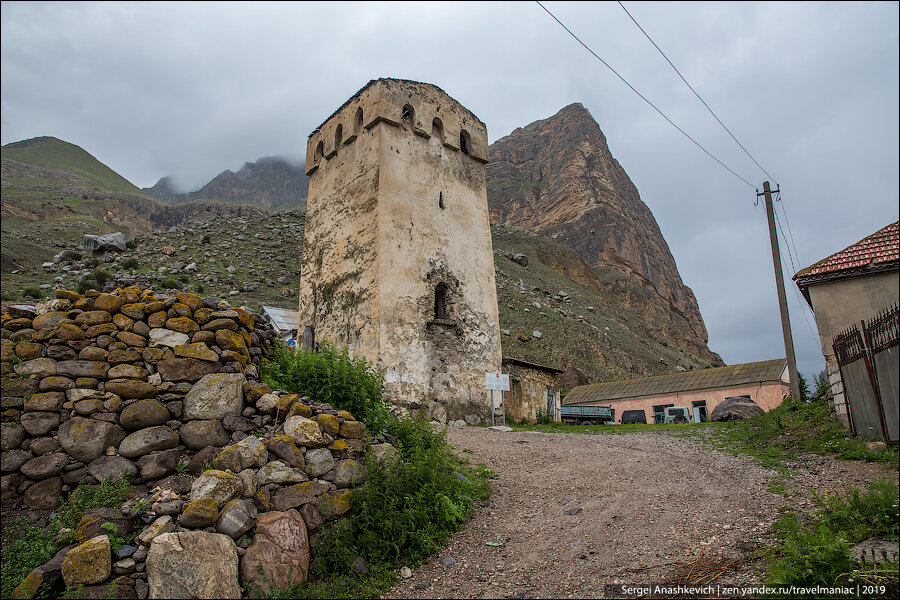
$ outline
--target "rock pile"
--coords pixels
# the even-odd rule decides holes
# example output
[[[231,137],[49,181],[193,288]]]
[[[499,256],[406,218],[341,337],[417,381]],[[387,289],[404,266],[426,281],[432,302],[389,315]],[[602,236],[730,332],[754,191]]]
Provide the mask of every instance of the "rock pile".
[[[240,597],[242,581],[262,590],[303,582],[308,571],[310,540],[328,517],[343,515],[349,508],[349,490],[363,481],[366,427],[349,413],[270,388],[258,379],[258,365],[276,335],[258,314],[190,294],[163,297],[135,287],[104,294],[89,291],[84,296],[58,289],[54,299],[31,310],[22,306],[2,315],[2,498],[20,500],[27,509],[52,510],[58,506],[60,495],[78,485],[127,475],[134,486],[133,498],[119,509],[96,509],[85,514],[74,533],[76,543],[31,574],[17,592],[25,598],[42,582],[61,576],[68,587],[86,586],[85,591],[116,586],[116,597]],[[126,544],[114,550],[109,543],[109,522]],[[394,452],[388,443],[381,452]]]

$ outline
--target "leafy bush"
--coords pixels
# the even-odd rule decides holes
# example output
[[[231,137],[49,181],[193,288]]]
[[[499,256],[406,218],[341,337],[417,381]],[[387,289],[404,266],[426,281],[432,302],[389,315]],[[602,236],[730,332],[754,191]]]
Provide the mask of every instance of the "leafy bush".
[[[124,475],[119,479],[106,478],[99,485],[88,485],[82,481],[79,485],[61,505],[57,512],[56,516],[52,525],[58,528],[75,528],[85,511],[95,508],[118,508],[129,496],[131,489],[131,484]]]
[[[78,294],[84,294],[86,290],[93,289],[99,289],[99,284],[94,279],[90,278],[78,282],[77,289]]]
[[[164,289],[175,289],[179,288],[178,282],[173,278],[170,277],[163,280],[161,284]]]
[[[900,528],[900,513],[898,509],[898,487],[883,479],[869,484],[864,492],[852,485],[843,496],[830,493],[815,496],[819,511],[809,523],[802,523],[795,514],[789,513],[775,524],[774,529],[783,542],[776,547],[769,573],[769,583],[783,585],[811,586],[818,585],[832,586],[850,582],[864,583],[874,572],[863,569],[850,558],[849,550],[852,545],[871,537],[881,537],[897,541]],[[886,567],[895,581],[897,576],[897,564]]]
[[[382,375],[374,370],[372,364],[362,357],[349,358],[347,347],[340,351],[325,339],[318,352],[295,352],[286,346],[276,349],[269,360],[262,363],[262,379],[272,387],[307,396],[312,402],[327,403],[337,409],[346,410],[365,423],[371,432],[380,433],[385,430],[388,416],[387,407],[381,397]]]
[[[446,440],[446,431],[435,432],[426,420],[405,417],[390,419],[389,432],[397,439],[401,460],[377,460],[370,454],[366,460],[366,484],[353,492],[350,520],[329,528],[320,555],[321,570],[331,575],[349,575],[352,562],[356,556],[363,556],[372,572],[382,572],[407,564],[417,564],[437,549],[455,532],[460,529],[473,509],[474,503],[489,496],[488,471],[481,469],[469,469],[451,452]]]
[[[36,287],[32,286],[24,287],[22,291],[23,298],[29,296],[34,299],[40,299],[44,297],[44,295],[40,289]]]
[[[111,277],[112,275],[110,271],[101,267],[96,267],[93,272],[93,277],[101,289]]]
[[[10,301],[13,299],[11,295],[6,292],[2,292],[1,294],[0,292],[0,300],[5,301]]]
[[[139,266],[139,261],[134,257],[130,257],[125,259],[120,262],[121,267],[127,269],[137,269]]]
[[[536,413],[536,424],[543,425],[548,425],[554,423],[554,419],[548,411],[542,408],[539,408]]]
[[[126,242],[126,248],[131,249],[135,249],[137,245],[137,244],[136,240],[132,239],[127,241]]]

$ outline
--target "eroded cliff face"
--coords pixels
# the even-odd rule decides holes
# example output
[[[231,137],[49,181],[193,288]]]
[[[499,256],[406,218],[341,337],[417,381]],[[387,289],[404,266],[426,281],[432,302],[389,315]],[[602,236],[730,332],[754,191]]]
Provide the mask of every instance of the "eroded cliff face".
[[[604,135],[588,111],[580,104],[571,104],[552,117],[518,129],[490,146],[490,162],[486,166],[487,189],[492,222],[508,225],[557,239],[577,252],[590,263],[608,291],[618,296],[618,301],[632,309],[637,309],[672,340],[713,359],[719,358],[706,348],[708,337],[694,293],[682,281],[671,253],[651,212],[642,201],[635,186],[610,152]]]

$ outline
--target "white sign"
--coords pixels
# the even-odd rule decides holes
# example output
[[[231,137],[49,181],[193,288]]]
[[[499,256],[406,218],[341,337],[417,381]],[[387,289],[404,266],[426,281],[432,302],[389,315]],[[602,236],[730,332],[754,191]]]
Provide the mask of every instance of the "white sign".
[[[495,373],[485,373],[485,385],[488,390],[497,390],[506,391],[510,390],[509,383],[509,374]]]

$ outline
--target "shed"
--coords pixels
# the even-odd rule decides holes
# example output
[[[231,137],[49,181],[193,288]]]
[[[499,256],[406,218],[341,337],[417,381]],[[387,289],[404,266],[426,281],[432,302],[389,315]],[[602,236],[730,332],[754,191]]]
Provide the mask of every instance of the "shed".
[[[564,370],[505,356],[502,360],[502,370],[510,375],[510,390],[504,394],[506,418],[513,421],[535,423],[541,415],[547,415],[554,421],[560,421],[560,386],[559,379]]]
[[[739,396],[748,396],[763,409],[767,411],[777,407],[789,393],[789,382],[786,358],[648,377],[599,383],[576,387],[564,398],[563,405],[612,405],[619,419],[624,411],[644,410],[647,423],[661,422],[665,407],[682,406],[690,408],[694,422],[706,421],[714,408],[728,397]]]
[[[264,319],[274,327],[278,333],[279,338],[286,342],[292,340],[296,340],[298,329],[298,310],[294,310],[268,306],[263,306],[262,308]]]

